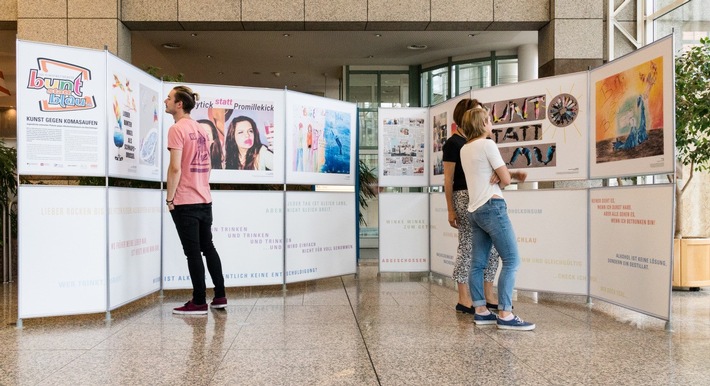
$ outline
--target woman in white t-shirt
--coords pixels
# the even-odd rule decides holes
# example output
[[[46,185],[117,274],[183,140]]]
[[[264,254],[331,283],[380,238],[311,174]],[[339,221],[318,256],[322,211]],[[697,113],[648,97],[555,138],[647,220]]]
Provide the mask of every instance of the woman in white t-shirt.
[[[491,135],[492,123],[488,111],[480,107],[475,107],[464,114],[461,130],[467,142],[460,151],[462,165],[466,179],[469,195],[468,211],[472,233],[472,262],[469,280],[475,310],[474,321],[477,325],[497,324],[499,329],[523,330],[531,330],[535,328],[535,324],[523,321],[512,313],[512,294],[517,270],[520,263],[516,237],[507,212],[507,207],[502,194],[502,188],[510,184],[513,177],[523,183],[528,175],[524,171],[509,172],[494,141],[487,138]],[[486,266],[491,245],[495,246],[501,256],[502,268],[498,282],[498,308],[499,312],[497,316],[486,308],[486,302],[483,289],[483,273]]]

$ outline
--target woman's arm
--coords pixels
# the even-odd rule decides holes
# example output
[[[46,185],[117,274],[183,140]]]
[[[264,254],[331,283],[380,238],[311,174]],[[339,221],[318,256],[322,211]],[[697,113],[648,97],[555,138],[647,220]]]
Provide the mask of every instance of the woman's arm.
[[[443,162],[444,170],[444,184],[445,196],[447,204],[448,212],[448,220],[450,225],[455,228],[458,228],[456,221],[456,215],[454,206],[453,201],[453,179],[455,171],[456,162]]]
[[[503,165],[494,171],[500,180],[498,183],[501,189],[502,189],[509,185],[512,181],[512,179],[516,179],[520,182],[524,182],[527,176],[527,173],[523,171],[518,171],[510,172],[507,167],[508,166]]]

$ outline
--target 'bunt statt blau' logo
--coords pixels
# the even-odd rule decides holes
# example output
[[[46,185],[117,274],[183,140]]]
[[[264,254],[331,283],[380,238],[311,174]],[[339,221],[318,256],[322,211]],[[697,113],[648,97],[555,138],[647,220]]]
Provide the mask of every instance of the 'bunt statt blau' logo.
[[[38,58],[38,69],[30,69],[27,88],[38,90],[45,89],[48,95],[46,99],[39,100],[39,107],[41,111],[52,111],[50,112],[89,110],[96,107],[95,97],[84,95],[83,88],[85,82],[91,80],[91,72],[89,69],[72,64],[45,58]]]

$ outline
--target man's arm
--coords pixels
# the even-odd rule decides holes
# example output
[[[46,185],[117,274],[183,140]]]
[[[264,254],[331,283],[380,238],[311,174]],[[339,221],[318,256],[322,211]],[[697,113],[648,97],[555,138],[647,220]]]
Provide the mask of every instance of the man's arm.
[[[174,200],[177,187],[180,179],[181,173],[181,166],[182,150],[170,149],[170,161],[167,174],[167,194],[166,199],[169,203],[168,206],[169,210],[173,209],[174,205],[170,202]]]

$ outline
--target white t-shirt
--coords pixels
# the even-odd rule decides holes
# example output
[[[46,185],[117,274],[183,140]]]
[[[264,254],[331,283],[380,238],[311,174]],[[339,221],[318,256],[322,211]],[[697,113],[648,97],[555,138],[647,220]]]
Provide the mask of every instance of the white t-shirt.
[[[469,195],[468,211],[473,212],[487,202],[492,196],[497,195],[502,197],[502,192],[498,184],[491,184],[490,181],[495,169],[505,165],[500,153],[494,141],[487,139],[479,139],[468,143],[463,146],[460,152],[462,166],[465,174]]]

